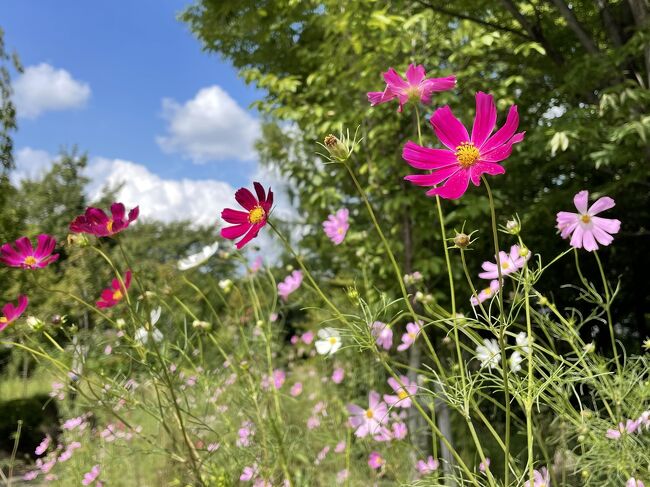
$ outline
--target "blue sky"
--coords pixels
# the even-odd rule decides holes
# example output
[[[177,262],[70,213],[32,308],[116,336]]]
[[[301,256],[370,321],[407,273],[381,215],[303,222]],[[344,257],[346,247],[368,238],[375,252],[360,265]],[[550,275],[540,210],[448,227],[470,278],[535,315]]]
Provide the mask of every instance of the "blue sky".
[[[233,187],[248,184],[257,167],[253,155],[243,159],[219,153],[231,151],[251,152],[249,147],[237,148],[237,137],[224,137],[222,149],[210,148],[207,154],[197,156],[189,145],[212,140],[212,133],[195,135],[191,130],[211,129],[195,119],[209,93],[216,100],[229,97],[250,116],[237,113],[239,122],[246,121],[246,116],[258,118],[247,106],[261,94],[237,77],[236,71],[216,55],[205,53],[186,25],[176,20],[178,14],[191,0],[148,0],[101,2],[74,0],[59,1],[4,0],[0,15],[0,25],[5,31],[5,43],[11,49],[16,49],[25,67],[47,64],[55,71],[65,70],[74,81],[89,88],[91,94],[76,106],[44,111],[34,118],[21,117],[15,143],[17,151],[26,148],[56,154],[60,147],[76,144],[91,156],[110,160],[121,159],[142,166],[153,175],[169,182],[184,179],[222,181]],[[176,121],[183,132],[167,145],[156,137],[170,137],[170,127]],[[202,90],[217,85],[198,99],[198,108],[189,109],[185,104]],[[256,131],[255,124],[242,123],[241,130],[249,136]],[[163,116],[163,101],[167,97],[167,117]],[[117,169],[106,162],[107,171]],[[213,137],[217,138],[221,135],[216,129]],[[120,169],[128,174],[128,166]]]

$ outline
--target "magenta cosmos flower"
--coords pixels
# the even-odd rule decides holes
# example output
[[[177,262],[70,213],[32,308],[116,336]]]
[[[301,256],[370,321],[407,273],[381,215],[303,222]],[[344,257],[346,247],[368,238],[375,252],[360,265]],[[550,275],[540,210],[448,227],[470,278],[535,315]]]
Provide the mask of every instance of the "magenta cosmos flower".
[[[387,382],[394,391],[395,395],[384,395],[383,397],[385,402],[391,407],[410,408],[412,405],[411,397],[415,395],[417,391],[417,384],[409,381],[408,377],[401,375],[400,379],[403,385],[403,388],[395,378],[390,377]]]
[[[10,303],[5,304],[2,309],[2,314],[0,314],[0,331],[4,330],[10,324],[20,317],[27,307],[28,303],[28,298],[24,295],[19,295],[17,303],[17,307]]]
[[[506,254],[503,250],[499,252],[499,259],[501,270],[501,277],[506,276],[515,272],[524,267],[526,261],[530,258],[531,252],[525,248],[521,248],[517,245],[513,245],[510,250],[510,254]],[[498,279],[499,273],[495,257],[495,262],[483,262],[482,267],[484,271],[478,276],[483,279]]]
[[[399,103],[398,112],[402,112],[404,105],[410,100],[416,100],[428,105],[431,101],[433,92],[438,92],[452,89],[456,83],[456,76],[450,76],[443,78],[434,78],[426,79],[426,73],[424,67],[421,65],[410,64],[406,72],[406,79],[403,78],[392,68],[383,74],[386,85],[384,92],[369,92],[367,95],[372,107],[392,100],[397,98]]]
[[[111,216],[109,217],[102,209],[91,207],[87,208],[84,214],[76,217],[69,226],[70,230],[75,233],[85,233],[101,237],[111,236],[120,232],[127,228],[130,224],[138,218],[139,214],[139,206],[130,210],[127,217],[124,204],[120,203],[113,203],[110,208]]]
[[[583,248],[588,251],[598,250],[598,243],[607,247],[613,240],[612,234],[616,234],[620,229],[621,222],[616,219],[608,219],[595,216],[599,213],[615,206],[614,200],[609,197],[601,197],[588,209],[588,191],[584,190],[574,195],[574,204],[579,213],[563,212],[557,213],[556,222],[562,238],[567,238],[571,236],[570,245],[575,248]]]
[[[355,429],[355,436],[362,437],[379,433],[385,422],[388,418],[388,407],[385,403],[381,401],[381,396],[375,391],[369,392],[369,405],[366,410],[354,404],[350,404],[346,407],[351,415],[349,419],[350,425]]]
[[[243,211],[227,208],[223,210],[221,215],[222,219],[229,223],[234,225],[221,229],[221,237],[231,240],[235,240],[242,237],[236,244],[236,248],[240,249],[257,236],[261,228],[265,226],[273,203],[273,193],[269,187],[268,195],[260,183],[254,181],[255,196],[246,188],[241,188],[236,191],[235,196],[236,201],[247,211]]]
[[[346,207],[338,210],[335,214],[330,214],[327,220],[323,222],[323,229],[328,238],[336,245],[341,244],[344,240],[349,227],[349,211]]]
[[[123,280],[124,286],[122,286],[117,278],[114,278],[111,283],[111,287],[103,290],[101,294],[101,298],[96,302],[97,308],[108,308],[116,306],[125,296],[131,284],[132,272],[127,269]]]
[[[54,237],[46,234],[42,234],[37,236],[37,245],[34,249],[31,242],[28,237],[22,237],[15,241],[13,246],[8,243],[3,245],[0,249],[0,261],[9,266],[14,267],[21,267],[27,269],[43,268],[59,259],[59,254],[52,254],[56,245],[56,241]]]
[[[416,465],[417,469],[420,474],[425,475],[435,472],[439,467],[439,461],[431,456],[429,456],[426,461],[422,460],[419,460]]]
[[[279,296],[285,301],[288,299],[288,296],[299,288],[302,282],[303,278],[302,272],[298,270],[295,270],[281,282],[277,286]],[[313,335],[311,338],[313,339]]]
[[[476,95],[476,115],[471,136],[463,125],[453,114],[448,105],[436,110],[430,120],[437,137],[448,149],[435,149],[423,147],[409,140],[403,150],[403,158],[414,168],[432,171],[430,174],[405,176],[405,179],[419,186],[433,186],[426,194],[432,196],[436,195],[448,199],[458,199],[466,192],[470,179],[475,186],[479,185],[482,174],[496,175],[505,173],[505,169],[499,163],[510,156],[514,144],[524,140],[524,132],[515,133],[519,123],[519,119],[516,105],[511,106],[504,126],[491,136],[496,124],[497,114],[493,96],[478,91]]]

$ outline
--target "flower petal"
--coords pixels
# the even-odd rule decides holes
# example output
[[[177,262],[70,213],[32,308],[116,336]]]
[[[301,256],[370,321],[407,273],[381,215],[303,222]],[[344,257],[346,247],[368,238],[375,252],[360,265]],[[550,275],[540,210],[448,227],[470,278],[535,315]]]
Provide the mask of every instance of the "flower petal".
[[[509,157],[512,151],[512,146],[516,143],[521,142],[524,138],[525,132],[521,132],[514,135],[509,141],[502,145],[493,149],[488,152],[481,152],[481,160],[487,162],[499,162],[504,160]]]
[[[469,172],[463,169],[457,172],[451,177],[446,182],[443,186],[431,190],[426,194],[437,195],[446,199],[456,199],[461,197],[466,192],[469,182]]]
[[[586,214],[588,209],[588,190],[582,190],[574,196],[574,204],[580,214]]]
[[[595,202],[591,206],[588,211],[589,215],[595,215],[599,213],[614,207],[616,202],[610,197],[605,196],[600,198]]]
[[[419,85],[424,79],[426,75],[425,69],[422,65],[418,65],[410,64],[406,72],[406,78],[409,84],[413,86]]]
[[[438,170],[431,174],[417,175],[410,175],[405,177],[404,179],[409,181],[414,184],[420,186],[433,186],[438,184],[447,179],[462,169],[458,166],[455,165]]]
[[[248,223],[249,213],[237,210],[227,208],[222,211],[221,218],[229,223],[236,224]]]
[[[483,152],[488,152],[502,145],[514,135],[518,127],[519,121],[517,106],[513,105],[509,110],[506,121],[502,128],[498,130],[495,134],[486,141],[483,146],[478,148]]]
[[[236,191],[235,196],[236,201],[243,207],[247,210],[253,209],[258,203],[251,191],[246,188],[241,188]]]
[[[436,134],[442,143],[450,149],[454,151],[463,142],[469,142],[469,137],[468,132],[461,122],[454,116],[449,106],[445,106],[435,111],[430,120]]]
[[[471,141],[475,146],[480,147],[484,144],[495,127],[497,116],[496,106],[495,105],[493,96],[479,91],[476,95],[476,113],[472,130]]]
[[[246,233],[246,232],[253,226],[247,223],[245,224],[241,224],[229,227],[222,228],[220,233],[222,237],[228,239],[233,240],[240,237]]]
[[[421,146],[409,140],[404,146],[402,156],[409,165],[418,169],[432,170],[458,164],[456,157],[454,152],[444,149],[433,149]]]
[[[606,232],[611,234],[615,234],[619,232],[621,224],[620,220],[614,219],[609,219],[598,217],[590,217],[595,227],[597,227],[602,230]]]

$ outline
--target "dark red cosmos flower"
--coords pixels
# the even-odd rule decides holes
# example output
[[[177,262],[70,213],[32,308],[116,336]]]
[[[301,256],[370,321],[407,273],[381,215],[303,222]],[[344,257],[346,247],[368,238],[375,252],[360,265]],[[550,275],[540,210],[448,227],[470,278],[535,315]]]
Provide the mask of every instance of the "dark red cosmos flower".
[[[70,230],[75,233],[85,233],[101,237],[111,236],[124,230],[134,221],[138,218],[139,212],[139,207],[136,207],[129,211],[127,219],[125,207],[122,203],[113,203],[110,208],[111,212],[111,217],[107,216],[105,212],[98,208],[91,207],[87,208],[84,214],[76,217],[70,225]]]
[[[266,225],[268,216],[273,203],[273,193],[269,187],[268,195],[260,183],[253,182],[257,198],[247,188],[241,188],[235,192],[235,199],[246,211],[235,210],[228,208],[224,209],[221,215],[222,219],[234,225],[221,229],[221,236],[227,239],[234,240],[243,236],[236,244],[236,248],[240,249],[258,235],[260,229]]]

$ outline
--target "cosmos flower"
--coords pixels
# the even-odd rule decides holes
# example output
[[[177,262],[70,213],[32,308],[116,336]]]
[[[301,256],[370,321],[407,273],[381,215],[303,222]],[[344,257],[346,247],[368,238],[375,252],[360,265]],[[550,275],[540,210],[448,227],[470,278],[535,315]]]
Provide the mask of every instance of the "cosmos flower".
[[[471,306],[476,306],[481,303],[493,297],[498,292],[500,288],[499,283],[497,279],[491,281],[488,287],[483,289],[476,295],[471,296],[470,300]]]
[[[437,109],[430,119],[437,137],[448,149],[434,149],[423,147],[409,140],[403,150],[403,158],[414,168],[431,171],[430,174],[405,176],[405,179],[416,185],[434,187],[425,193],[429,196],[438,196],[448,199],[458,199],[466,192],[470,179],[475,186],[479,186],[482,174],[496,175],[505,173],[505,169],[499,163],[508,158],[511,154],[513,145],[522,141],[524,137],[524,132],[516,133],[519,121],[516,105],[511,106],[504,126],[491,136],[496,124],[497,114],[493,96],[478,91],[476,95],[476,115],[471,137],[464,126],[453,114],[448,106]]]
[[[419,321],[414,323],[412,322],[406,324],[406,332],[401,336],[402,343],[396,347],[398,351],[404,351],[408,349],[415,341],[417,337],[421,330],[421,323]]]
[[[385,460],[378,452],[374,451],[370,453],[368,460],[368,464],[371,469],[375,469],[375,470],[380,468],[385,464]]]
[[[331,377],[332,381],[336,384],[340,384],[343,380],[345,376],[345,372],[343,368],[337,367],[333,372]]]
[[[524,483],[524,487],[551,487],[551,483],[550,474],[546,467],[542,467],[539,471],[534,469],[533,474],[533,483],[531,484],[529,479]]]
[[[6,265],[12,267],[19,267],[27,269],[43,268],[59,259],[59,254],[52,254],[56,245],[56,241],[54,237],[46,234],[40,234],[37,238],[37,245],[34,249],[31,242],[28,237],[22,237],[15,241],[13,245],[7,243],[0,247],[0,261]]]
[[[516,343],[518,347],[520,347],[523,353],[528,354],[530,350],[531,341],[528,336],[527,333],[522,331],[516,335]]]
[[[221,218],[227,222],[234,225],[221,229],[221,237],[231,240],[235,240],[242,237],[236,244],[236,248],[240,249],[257,236],[261,228],[265,226],[273,203],[273,193],[269,187],[267,195],[262,185],[258,182],[253,182],[256,195],[255,197],[247,188],[241,188],[236,191],[235,196],[236,201],[247,211],[243,211],[227,208],[222,211]]]
[[[369,405],[366,410],[354,404],[350,404],[346,407],[351,415],[349,419],[349,423],[355,430],[355,435],[360,438],[369,435],[379,434],[380,428],[384,426],[384,422],[388,419],[388,407],[381,399],[380,394],[372,390],[369,394]]]
[[[613,240],[612,234],[616,234],[620,229],[621,222],[616,219],[610,219],[594,216],[615,206],[614,200],[609,197],[601,197],[588,208],[588,191],[584,190],[574,195],[574,204],[579,213],[566,212],[562,211],[557,213],[556,221],[561,237],[566,239],[571,236],[570,245],[575,248],[583,248],[588,251],[598,250],[598,243],[604,246],[610,245]]]
[[[506,254],[503,250],[499,252],[499,260],[501,268],[501,276],[506,276],[515,272],[522,268],[531,255],[531,252],[525,248],[521,248],[517,245],[513,245],[510,250],[510,254]],[[485,261],[482,265],[484,272],[479,273],[479,277],[483,279],[496,279],[499,277],[499,273],[496,262],[491,262]]]
[[[190,255],[178,261],[177,266],[179,270],[184,271],[198,266],[204,263],[217,252],[219,246],[219,242],[214,242],[212,245],[204,246],[200,252]]]
[[[113,203],[110,208],[111,214],[110,218],[102,209],[92,207],[88,207],[83,215],[77,216],[70,225],[70,230],[74,233],[85,233],[101,237],[105,237],[114,235],[124,230],[134,221],[139,217],[139,206],[130,210],[127,218],[125,207],[122,203]]]
[[[417,384],[409,381],[408,377],[402,375],[400,377],[403,387],[400,384],[395,378],[391,377],[387,381],[391,388],[392,388],[396,395],[384,395],[383,397],[385,402],[391,407],[410,408],[412,404],[411,396],[415,395],[417,391]]]
[[[626,487],[645,487],[645,484],[640,480],[636,479],[633,477],[632,477],[628,479],[626,483]]]
[[[299,288],[302,282],[303,278],[302,272],[298,270],[294,270],[290,275],[285,278],[282,282],[277,285],[278,294],[285,302],[288,298],[288,296]]]
[[[491,461],[489,457],[487,457],[486,456],[485,461],[481,461],[479,465],[479,470],[481,473],[485,473],[489,468]]]
[[[28,298],[24,295],[18,295],[17,306],[12,303],[8,303],[3,306],[2,310],[2,314],[0,314],[0,331],[4,330],[5,328],[19,318],[23,313],[27,307],[28,303]]]
[[[410,64],[406,72],[406,79],[403,78],[392,68],[383,74],[386,85],[384,92],[371,92],[367,93],[368,101],[374,106],[390,101],[397,98],[399,103],[398,112],[402,112],[404,105],[410,100],[420,101],[424,104],[430,104],[433,92],[438,92],[452,89],[456,83],[456,76],[450,76],[443,78],[434,78],[426,79],[426,73],[424,67],[421,65]]]
[[[84,474],[84,479],[83,477],[82,484],[85,486],[87,486],[94,482],[99,476],[100,472],[100,466],[98,465],[94,465],[90,471]]]
[[[636,421],[628,419],[625,423],[619,422],[617,429],[608,429],[605,436],[610,439],[618,440],[625,434],[631,434],[635,433],[639,425],[639,421]]]
[[[509,359],[510,370],[514,373],[520,372],[522,368],[521,365],[523,358],[520,352],[516,351],[513,351]]]
[[[386,350],[389,350],[392,346],[393,333],[391,328],[386,324],[380,321],[376,321],[371,324],[371,333],[373,337],[375,337],[377,345],[380,346]]]
[[[490,369],[497,367],[498,368],[500,364],[501,357],[499,344],[493,339],[483,339],[483,344],[476,347],[476,357],[481,363],[481,367],[487,367]]]
[[[124,277],[122,285],[118,279],[114,278],[111,283],[111,287],[103,290],[101,294],[101,298],[96,302],[97,308],[108,308],[116,306],[125,296],[130,286],[131,282],[132,274],[130,270],[127,270]]]
[[[439,461],[431,456],[429,456],[426,461],[422,460],[419,460],[416,465],[417,470],[420,474],[425,475],[432,473],[439,468]]]
[[[323,222],[323,229],[328,238],[336,245],[341,244],[344,240],[349,227],[349,210],[345,208],[337,210],[336,214],[330,214],[327,220]]]
[[[342,345],[340,334],[336,329],[329,327],[318,330],[319,340],[315,341],[315,346],[318,353],[322,355],[331,355],[337,352]]]

